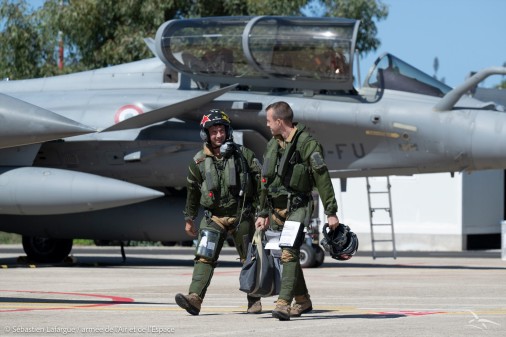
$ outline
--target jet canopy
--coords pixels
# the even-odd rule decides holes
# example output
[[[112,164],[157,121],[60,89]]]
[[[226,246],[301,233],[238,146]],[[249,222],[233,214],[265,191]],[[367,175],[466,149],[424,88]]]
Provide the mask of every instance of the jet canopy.
[[[452,89],[450,87],[398,58],[391,54],[385,53],[376,60],[374,65],[370,69],[364,84],[367,87],[388,89],[438,97],[442,97]]]
[[[353,57],[359,22],[352,19],[260,16],[258,17],[217,17],[168,21],[159,28],[156,37],[157,54],[168,67],[188,76],[195,81],[211,84],[238,84],[259,87],[308,89],[321,90],[353,90]]]

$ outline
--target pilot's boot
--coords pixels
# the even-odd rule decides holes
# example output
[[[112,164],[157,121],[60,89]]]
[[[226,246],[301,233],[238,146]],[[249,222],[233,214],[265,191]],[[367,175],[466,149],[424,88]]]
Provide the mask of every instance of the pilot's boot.
[[[276,303],[276,306],[272,312],[272,316],[279,319],[281,321],[285,321],[290,320],[290,305],[287,301],[282,299],[278,299]]]
[[[292,306],[290,312],[290,316],[293,317],[299,317],[302,315],[301,314],[309,312],[313,309],[309,294],[305,294],[307,295],[299,295],[295,296],[295,302]]]
[[[199,315],[200,310],[201,308],[202,300],[198,295],[194,293],[190,293],[189,295],[184,295],[180,293],[179,293],[175,296],[175,300],[178,305],[192,315]]]
[[[262,312],[262,308],[261,301],[260,297],[256,297],[250,296],[248,294],[247,298],[248,302],[248,306],[247,313],[250,314],[259,314]]]

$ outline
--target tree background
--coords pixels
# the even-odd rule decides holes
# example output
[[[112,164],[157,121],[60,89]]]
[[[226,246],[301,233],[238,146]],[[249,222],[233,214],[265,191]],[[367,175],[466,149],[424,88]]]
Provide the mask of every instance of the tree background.
[[[361,20],[358,37],[357,46],[359,53],[364,54],[377,50],[381,42],[376,38],[377,30],[375,22],[385,19],[388,15],[388,7],[377,0],[182,0],[46,0],[41,8],[31,8],[26,0],[1,0],[0,5],[1,28],[0,33],[0,78],[18,79],[42,77],[93,69],[139,60],[153,56],[142,40],[147,37],[154,37],[159,26],[166,21],[179,18],[214,16],[258,15],[323,16],[355,18]],[[58,68],[58,51],[59,31],[63,39],[64,55],[63,69]]]

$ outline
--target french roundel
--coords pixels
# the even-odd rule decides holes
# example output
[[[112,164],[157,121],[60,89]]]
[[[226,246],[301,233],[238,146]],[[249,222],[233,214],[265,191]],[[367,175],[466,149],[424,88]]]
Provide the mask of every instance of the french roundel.
[[[143,113],[143,110],[139,107],[135,105],[129,104],[121,107],[116,111],[114,119],[116,124],[117,123],[121,122],[129,118],[134,117]]]

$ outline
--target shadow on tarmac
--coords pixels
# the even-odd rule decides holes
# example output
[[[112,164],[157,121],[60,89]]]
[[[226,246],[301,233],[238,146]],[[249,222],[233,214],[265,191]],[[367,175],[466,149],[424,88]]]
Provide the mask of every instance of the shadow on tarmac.
[[[346,263],[346,268],[364,268],[387,269],[435,269],[458,270],[506,270],[506,267],[477,266],[455,265],[434,265],[426,264],[422,265],[406,264],[380,264],[376,263],[372,264],[362,263]],[[326,267],[326,266],[330,267],[332,265],[326,265],[325,263],[321,266]]]
[[[314,310],[305,315],[300,317],[295,318],[294,320],[312,320],[319,319],[323,320],[330,319],[387,319],[393,319],[407,317],[407,315],[399,314],[350,314],[346,315],[342,314],[327,314],[328,313],[335,312],[335,310]],[[271,315],[263,317],[258,318],[265,319],[272,319]],[[317,315],[319,314],[324,314],[326,315]]]
[[[192,257],[185,259],[161,259],[159,258],[153,259],[141,257],[128,257],[124,263],[121,257],[87,257],[74,257],[71,262],[53,263],[41,263],[31,262],[21,258],[12,258],[0,259],[0,266],[3,268],[29,268],[68,267],[89,268],[140,267],[191,267],[194,263]],[[371,263],[355,263],[347,261],[340,263],[324,263],[318,268],[361,268],[384,269],[418,269],[422,270],[427,269],[452,270],[506,270],[506,267],[482,266],[474,266],[455,264],[456,265],[410,264],[396,263],[392,264],[375,262]],[[242,266],[238,260],[236,261],[218,261],[218,268],[234,268]]]
[[[91,268],[136,267],[191,267],[194,263],[194,248],[170,248],[163,247],[152,249],[146,249],[140,248],[127,250],[125,262],[117,247],[100,248],[96,247],[75,247],[72,252],[75,255],[68,257],[63,263],[39,263],[27,260],[21,247],[0,246],[0,253],[12,256],[0,258],[0,268],[21,268],[70,267]],[[319,268],[350,268],[405,269],[476,270],[506,270],[506,266],[488,266],[466,265],[465,263],[475,258],[500,259],[500,251],[475,251],[453,252],[398,252],[396,261],[388,257],[388,263],[378,262],[378,259],[372,259],[370,252],[358,252],[357,257],[371,257],[371,262],[353,262],[354,260],[339,262],[333,260],[326,254],[325,261]],[[241,266],[235,249],[224,249],[219,256],[236,256],[233,261],[229,258],[218,261],[218,268],[232,268]],[[456,258],[455,264],[449,264],[447,260],[445,264],[430,262],[440,258]],[[403,257],[410,258],[421,258],[415,264],[412,259],[407,263],[403,263]],[[178,258],[170,258],[174,255],[178,255]],[[424,257],[429,258],[424,261]],[[83,256],[79,254],[87,254]]]
[[[136,302],[116,300],[86,300],[64,299],[35,298],[25,297],[6,297],[2,296],[0,299],[0,303],[20,303],[51,304],[74,305],[106,305],[117,304],[140,305],[151,305],[166,306],[166,303],[144,302]]]
[[[69,267],[90,268],[127,267],[192,267],[194,264],[193,255],[187,259],[164,259],[156,258],[156,259],[132,257],[127,257],[126,261],[122,260],[121,256],[117,257],[72,257],[72,258],[60,263],[41,263],[27,260],[25,255],[17,258],[8,258],[0,259],[0,269],[13,268],[48,268],[61,267],[65,268]],[[218,261],[217,267],[228,268],[241,266],[239,260],[237,261]]]

